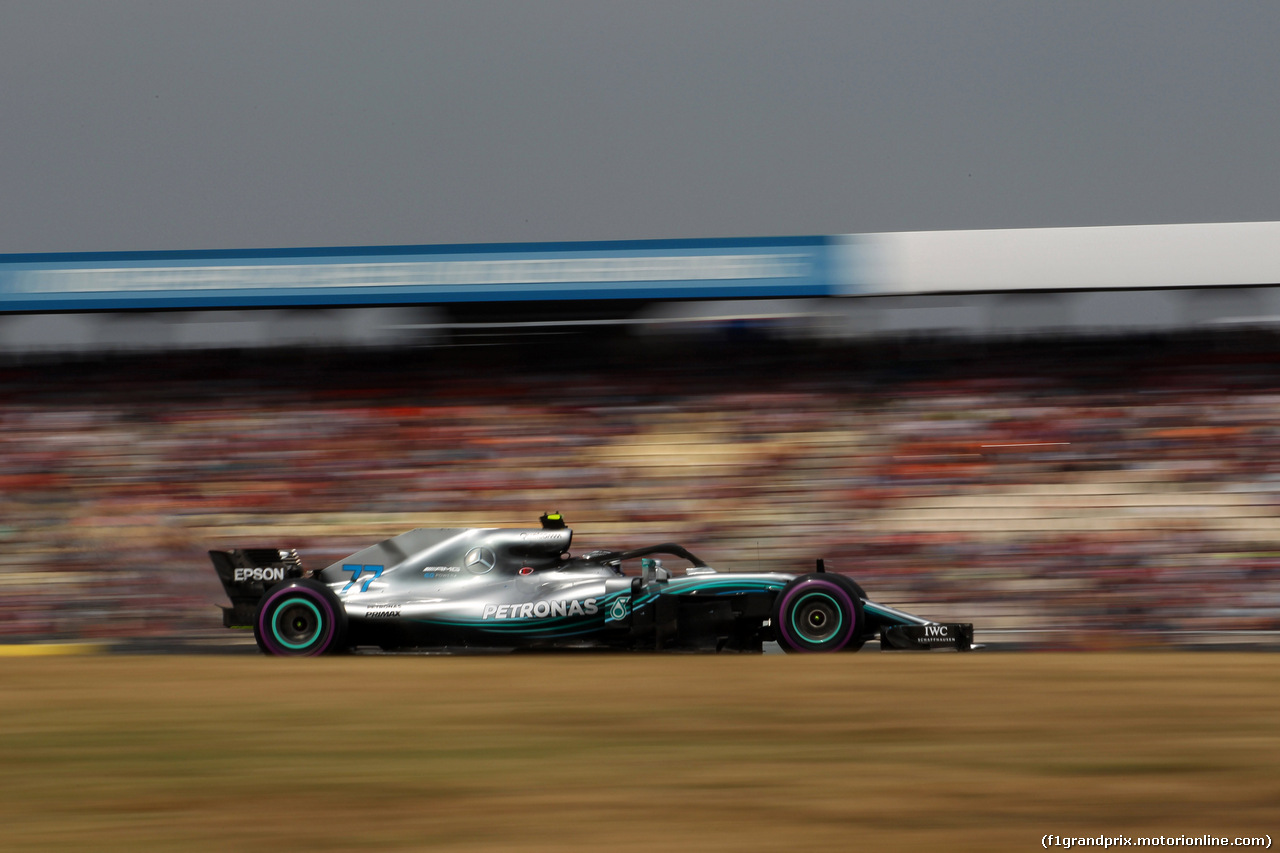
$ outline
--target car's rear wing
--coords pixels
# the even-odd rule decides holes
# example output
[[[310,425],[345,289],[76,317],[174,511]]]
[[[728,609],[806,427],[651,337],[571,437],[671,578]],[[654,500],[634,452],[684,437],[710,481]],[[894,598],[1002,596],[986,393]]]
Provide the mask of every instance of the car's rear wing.
[[[209,551],[210,558],[231,603],[230,607],[222,606],[224,627],[252,627],[257,605],[268,588],[287,579],[304,577],[305,573],[296,551],[289,549],[239,549],[228,551]]]

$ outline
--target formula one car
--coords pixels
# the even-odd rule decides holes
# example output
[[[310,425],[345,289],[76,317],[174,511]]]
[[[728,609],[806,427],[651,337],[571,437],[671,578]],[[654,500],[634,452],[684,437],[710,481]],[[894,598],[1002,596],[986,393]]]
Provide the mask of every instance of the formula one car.
[[[573,534],[559,514],[546,514],[539,529],[416,529],[388,539],[318,571],[306,572],[293,550],[253,549],[208,552],[232,605],[222,607],[225,627],[252,628],[262,652],[280,656],[309,656],[357,649],[578,648],[723,650],[760,651],[764,642],[775,641],[787,652],[855,651],[878,636],[882,649],[972,649],[973,625],[936,623],[869,600],[858,583],[817,563],[817,571],[805,574],[719,572],[679,545],[670,543],[624,551],[602,550],[573,556],[568,553]],[[660,557],[676,558],[689,564],[678,577],[662,565]],[[628,574],[624,567],[640,560],[639,574]]]

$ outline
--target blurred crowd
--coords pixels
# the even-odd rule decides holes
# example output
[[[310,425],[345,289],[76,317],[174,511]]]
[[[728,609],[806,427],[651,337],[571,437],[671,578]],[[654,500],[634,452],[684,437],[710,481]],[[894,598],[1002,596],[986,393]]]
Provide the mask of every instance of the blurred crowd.
[[[308,568],[320,568],[378,539],[413,527],[528,526],[545,510],[560,510],[575,530],[574,551],[679,541],[720,569],[807,571],[818,557],[859,580],[873,598],[940,619],[973,621],[982,639],[1065,647],[1241,641],[1280,629],[1280,349],[1270,336],[1225,336],[981,344],[901,342],[856,348],[726,340],[534,338],[493,346],[364,351],[274,351],[119,357],[96,361],[12,363],[0,367],[0,643],[67,639],[196,644],[226,636],[216,604],[225,600],[204,552],[227,547],[296,547]]]

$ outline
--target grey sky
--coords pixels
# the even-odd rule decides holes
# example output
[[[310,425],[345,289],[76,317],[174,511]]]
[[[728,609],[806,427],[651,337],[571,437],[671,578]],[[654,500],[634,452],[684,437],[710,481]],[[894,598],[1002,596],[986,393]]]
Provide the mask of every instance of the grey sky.
[[[1273,2],[970,2],[950,0],[868,2],[591,0],[416,2],[181,0],[56,3],[49,0],[0,2],[0,252],[649,238],[1280,219],[1280,4]]]

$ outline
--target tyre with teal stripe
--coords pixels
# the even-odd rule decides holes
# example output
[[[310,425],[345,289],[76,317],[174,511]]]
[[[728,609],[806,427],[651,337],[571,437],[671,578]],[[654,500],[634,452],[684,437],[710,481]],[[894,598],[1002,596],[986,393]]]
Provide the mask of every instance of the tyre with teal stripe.
[[[254,626],[255,639],[263,653],[278,656],[314,656],[343,650],[347,626],[346,612],[337,597],[329,588],[314,580],[300,579],[273,586],[266,593],[258,606]]]
[[[825,573],[812,573],[794,579],[783,589],[774,602],[772,622],[778,643],[786,652],[821,652],[854,651],[862,645],[865,621],[861,597],[857,585],[842,576]]]

